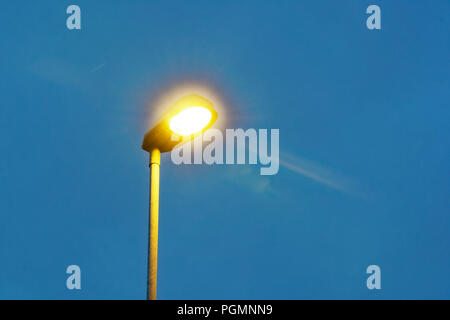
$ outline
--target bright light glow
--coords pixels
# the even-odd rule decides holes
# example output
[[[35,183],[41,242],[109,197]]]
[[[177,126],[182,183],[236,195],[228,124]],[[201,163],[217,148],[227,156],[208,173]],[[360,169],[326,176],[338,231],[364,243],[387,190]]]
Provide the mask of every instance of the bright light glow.
[[[190,107],[181,111],[181,112],[172,117],[170,120],[169,126],[172,131],[180,135],[188,135],[196,133],[200,131],[207,126],[210,121],[212,116],[211,111],[203,107],[196,106],[194,107]]]

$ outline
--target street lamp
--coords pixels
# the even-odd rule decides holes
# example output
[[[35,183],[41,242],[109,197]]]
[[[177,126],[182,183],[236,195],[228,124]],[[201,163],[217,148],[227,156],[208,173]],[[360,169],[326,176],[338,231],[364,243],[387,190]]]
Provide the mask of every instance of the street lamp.
[[[160,163],[160,153],[171,151],[174,147],[189,141],[193,139],[209,128],[217,120],[217,112],[215,111],[211,102],[205,98],[195,94],[191,94],[183,97],[167,110],[151,129],[146,132],[142,145],[142,149],[150,153],[150,206],[148,260],[147,300],[156,300],[157,268],[158,234],[159,183]]]

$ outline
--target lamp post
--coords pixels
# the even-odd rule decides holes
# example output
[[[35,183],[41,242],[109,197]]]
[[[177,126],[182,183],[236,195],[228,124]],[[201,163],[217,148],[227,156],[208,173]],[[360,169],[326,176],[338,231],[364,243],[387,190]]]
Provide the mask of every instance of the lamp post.
[[[167,110],[151,129],[146,132],[142,145],[142,149],[150,153],[150,206],[149,229],[148,260],[147,297],[148,300],[156,300],[157,276],[158,234],[159,202],[160,157],[161,153],[170,151],[176,147],[195,138],[209,128],[217,120],[217,113],[214,109],[212,103],[207,99],[195,94],[191,94],[183,97]]]

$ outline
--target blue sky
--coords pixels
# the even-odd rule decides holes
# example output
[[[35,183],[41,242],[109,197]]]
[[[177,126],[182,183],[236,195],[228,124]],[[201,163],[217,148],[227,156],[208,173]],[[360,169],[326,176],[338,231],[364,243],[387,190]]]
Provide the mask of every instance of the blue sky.
[[[170,85],[193,80],[215,88],[224,98],[229,128],[280,128],[280,160],[288,163],[274,176],[259,176],[259,167],[247,165],[174,166],[164,154],[161,169],[160,224],[158,296],[162,299],[385,299],[450,298],[450,173],[449,168],[450,106],[450,3],[445,0],[423,1],[319,1],[52,1],[3,3],[0,13],[1,96],[0,123],[0,299],[145,299],[146,287],[148,200],[148,155],[139,148],[147,126],[151,98]],[[67,265],[78,264],[82,271],[82,290],[70,291],[65,287]],[[82,30],[69,31],[66,27],[66,7],[74,3],[81,7]],[[366,9],[371,3],[381,6],[382,30],[371,31],[366,28]],[[382,290],[369,291],[366,286],[366,267],[372,264],[380,265]],[[339,190],[299,173],[300,167],[352,187]]]

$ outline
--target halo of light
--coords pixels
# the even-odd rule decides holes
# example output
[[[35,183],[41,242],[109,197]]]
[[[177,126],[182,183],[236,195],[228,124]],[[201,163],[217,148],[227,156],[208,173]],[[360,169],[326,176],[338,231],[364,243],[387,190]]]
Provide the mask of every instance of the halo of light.
[[[171,106],[178,100],[184,96],[191,94],[197,94],[209,100],[213,105],[216,112],[220,115],[215,122],[212,127],[217,129],[222,130],[230,126],[229,122],[230,120],[227,116],[228,106],[225,108],[226,102],[224,98],[225,93],[221,89],[202,82],[186,80],[188,81],[175,81],[159,88],[153,93],[153,97],[146,100],[145,104],[150,107],[147,109],[152,111],[146,119],[145,126],[147,128],[153,125],[164,113],[167,109],[167,106]]]
[[[207,126],[210,121],[212,116],[211,111],[206,108],[198,106],[194,106],[185,109],[180,112],[171,118],[169,124],[170,129],[177,134],[182,135],[190,135],[196,133],[200,131]]]

